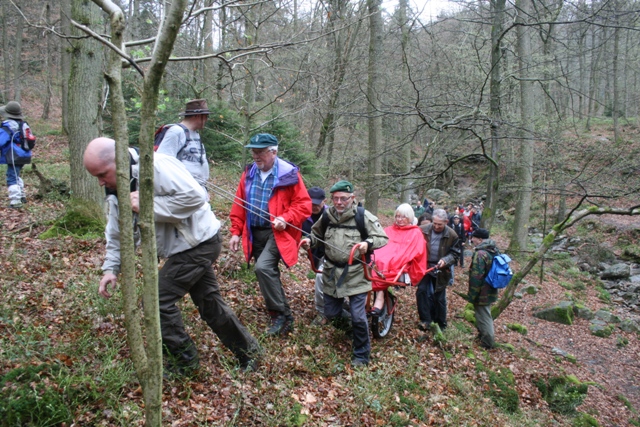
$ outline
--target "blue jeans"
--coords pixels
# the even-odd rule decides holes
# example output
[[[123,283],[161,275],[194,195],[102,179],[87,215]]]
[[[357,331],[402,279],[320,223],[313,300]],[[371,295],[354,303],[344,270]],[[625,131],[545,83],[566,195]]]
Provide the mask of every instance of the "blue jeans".
[[[7,165],[7,169],[6,176],[7,186],[14,185],[19,183],[20,173],[23,166],[24,165]]]

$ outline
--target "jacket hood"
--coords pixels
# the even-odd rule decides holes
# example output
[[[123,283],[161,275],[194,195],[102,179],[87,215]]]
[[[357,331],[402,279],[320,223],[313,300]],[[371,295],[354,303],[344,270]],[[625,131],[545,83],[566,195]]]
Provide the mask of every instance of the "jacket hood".
[[[484,250],[494,255],[499,252],[496,246],[496,242],[491,239],[485,239],[480,245],[476,246],[474,250],[477,251]]]
[[[298,181],[298,175],[299,167],[294,164],[280,158],[276,156],[275,162],[277,162],[277,174],[274,187],[288,186],[296,184]],[[259,171],[257,164],[253,163],[247,166],[247,176],[252,180]]]

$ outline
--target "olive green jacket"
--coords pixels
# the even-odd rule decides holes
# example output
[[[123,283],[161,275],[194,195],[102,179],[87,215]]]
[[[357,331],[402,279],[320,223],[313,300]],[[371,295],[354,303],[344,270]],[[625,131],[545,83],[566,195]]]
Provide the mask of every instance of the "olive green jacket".
[[[362,262],[354,261],[342,278],[348,263],[350,252],[354,245],[364,241],[356,226],[355,215],[357,206],[353,206],[339,217],[334,206],[326,210],[329,220],[329,225],[324,229],[321,219],[316,222],[312,228],[311,241],[314,248],[324,244],[325,258],[323,269],[323,292],[335,298],[341,298],[371,291],[371,282],[365,279]],[[369,236],[365,239],[369,244],[369,252],[384,246],[388,242],[388,237],[379,223],[377,218],[365,209],[365,227]],[[358,254],[358,259],[362,258]]]

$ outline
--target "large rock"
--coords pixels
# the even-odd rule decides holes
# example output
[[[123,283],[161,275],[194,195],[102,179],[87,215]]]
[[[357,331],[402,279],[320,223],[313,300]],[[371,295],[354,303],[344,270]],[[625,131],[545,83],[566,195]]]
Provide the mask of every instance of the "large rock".
[[[595,318],[603,321],[607,323],[620,323],[620,318],[616,316],[610,312],[602,309],[599,310],[595,312]]]
[[[614,328],[602,321],[595,319],[591,321],[589,328],[591,333],[596,336],[600,337],[605,338],[609,337],[613,332]]]
[[[626,332],[631,332],[640,333],[640,327],[637,322],[634,321],[629,319],[624,319],[618,326],[620,329]]]
[[[630,277],[630,266],[624,263],[620,263],[609,267],[604,270],[601,274],[601,279],[605,280],[609,280],[624,279]]]
[[[435,189],[430,189],[426,192],[426,196],[430,201],[432,200],[437,201],[441,201],[449,198],[449,194],[444,191],[437,189],[433,188]]]
[[[573,302],[569,301],[563,301],[555,306],[545,309],[539,311],[533,314],[535,317],[552,322],[564,324],[568,325],[572,325],[574,317],[574,306]]]
[[[574,313],[576,317],[585,319],[590,320],[594,318],[594,314],[589,308],[582,305],[576,304],[574,307]]]

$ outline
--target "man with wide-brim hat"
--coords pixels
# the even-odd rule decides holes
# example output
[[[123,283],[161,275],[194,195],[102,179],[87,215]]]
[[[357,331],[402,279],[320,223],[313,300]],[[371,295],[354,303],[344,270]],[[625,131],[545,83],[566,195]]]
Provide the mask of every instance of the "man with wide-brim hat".
[[[9,207],[14,208],[21,208],[26,201],[26,194],[24,190],[24,183],[20,176],[21,170],[24,165],[31,162],[32,154],[32,149],[35,145],[36,138],[32,133],[28,124],[24,121],[24,117],[20,103],[11,100],[7,105],[0,107],[0,115],[3,119],[2,124],[2,131],[0,131],[0,164],[7,164],[6,180],[8,191]]]
[[[181,122],[175,125],[170,125],[156,151],[165,154],[175,157],[183,163],[198,183],[206,189],[207,182],[209,178],[209,167],[204,146],[199,133],[205,126],[208,116],[211,112],[208,108],[206,99],[195,99],[187,102],[184,111],[179,113],[182,118]]]
[[[240,179],[230,214],[231,230],[230,248],[234,252],[238,250],[241,242],[247,262],[255,258],[255,271],[270,319],[270,324],[266,332],[267,336],[282,336],[292,331],[294,318],[281,282],[279,266],[280,259],[289,268],[298,262],[298,242],[300,242],[302,222],[312,214],[312,203],[297,166],[277,156],[278,148],[278,139],[273,134],[261,133],[253,136],[245,147],[251,150],[253,163],[247,166]]]
[[[21,107],[20,103],[14,101],[10,101],[7,105],[0,107],[0,116],[9,119],[20,120],[24,120],[24,118]]]

